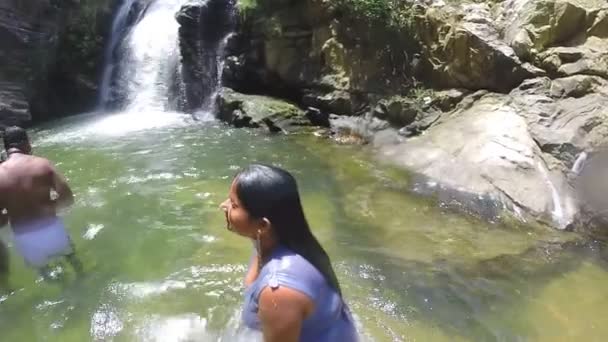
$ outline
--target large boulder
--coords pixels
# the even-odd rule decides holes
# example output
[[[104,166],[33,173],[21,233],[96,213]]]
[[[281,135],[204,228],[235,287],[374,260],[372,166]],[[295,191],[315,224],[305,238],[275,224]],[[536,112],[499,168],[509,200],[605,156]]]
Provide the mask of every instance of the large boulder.
[[[543,72],[527,63],[523,63],[517,56],[512,48],[500,39],[499,32],[496,27],[490,9],[487,4],[465,4],[456,6],[432,7],[422,16],[417,17],[416,30],[422,45],[422,57],[431,67],[431,78],[433,83],[445,87],[457,87],[471,89],[486,89],[498,91],[508,91],[526,79]]]
[[[594,149],[608,141],[608,81],[595,76],[578,75],[554,80],[542,78],[527,81],[511,93],[512,104],[526,121],[530,131],[535,140],[544,152],[549,153],[569,167],[573,166],[576,158],[582,151]]]
[[[580,74],[608,77],[608,5],[604,2],[593,0],[508,0],[501,5],[500,24],[503,28],[505,42],[511,46],[520,58],[530,61],[547,71],[553,77],[568,76]]]
[[[418,191],[437,194],[442,201],[458,203],[470,211],[491,219],[498,219],[506,212],[510,212],[524,219],[529,215],[564,228],[572,221],[576,210],[572,201],[571,191],[561,173],[551,171],[550,166],[529,131],[526,122],[518,113],[518,109],[510,105],[510,97],[506,95],[488,94],[468,106],[459,108],[442,119],[422,135],[396,143],[379,145],[379,154],[382,158],[412,171],[426,180],[417,184]]]
[[[550,48],[538,55],[538,59],[544,69],[557,76],[569,76],[582,74],[585,75],[596,75],[604,78],[608,78],[608,38],[600,38],[593,36],[585,39],[581,44],[573,44],[567,47],[561,46]]]
[[[503,3],[504,13],[506,24],[504,36],[506,43],[513,47],[519,57],[526,59],[550,46],[569,41],[577,35],[585,31],[587,11],[574,2],[558,0],[508,0]]]
[[[307,117],[305,112],[296,106],[288,102],[279,99],[266,96],[241,94],[229,88],[222,88],[217,98],[218,114],[219,119],[237,128],[243,127],[250,128],[265,128],[271,132],[287,132],[299,127],[312,125],[310,121]]]

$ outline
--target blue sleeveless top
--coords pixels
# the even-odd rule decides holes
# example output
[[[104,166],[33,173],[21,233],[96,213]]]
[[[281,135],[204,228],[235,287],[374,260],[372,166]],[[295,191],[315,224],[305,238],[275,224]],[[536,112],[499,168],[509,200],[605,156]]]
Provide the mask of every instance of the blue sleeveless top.
[[[309,262],[301,256],[286,248],[278,247],[272,254],[269,262],[263,266],[257,279],[245,290],[245,302],[242,315],[244,323],[251,329],[261,330],[261,323],[258,316],[258,305],[261,292],[267,287],[276,288],[284,286],[302,293],[309,297],[315,305],[315,310],[303,323],[299,342],[353,342],[358,341],[353,319],[347,306],[343,301],[341,297],[329,284],[321,273]]]

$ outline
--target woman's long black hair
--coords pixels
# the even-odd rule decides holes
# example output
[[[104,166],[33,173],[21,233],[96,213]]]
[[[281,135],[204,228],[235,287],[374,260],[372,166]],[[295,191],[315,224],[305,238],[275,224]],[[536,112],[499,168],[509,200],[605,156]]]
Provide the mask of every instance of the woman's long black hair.
[[[341,290],[338,280],[331,264],[329,256],[312,233],[305,217],[300,198],[296,181],[290,173],[277,167],[259,164],[252,164],[240,172],[235,178],[236,192],[241,203],[251,216],[255,218],[266,218],[271,222],[274,233],[281,244],[303,257],[322,273],[329,284],[341,295]]]

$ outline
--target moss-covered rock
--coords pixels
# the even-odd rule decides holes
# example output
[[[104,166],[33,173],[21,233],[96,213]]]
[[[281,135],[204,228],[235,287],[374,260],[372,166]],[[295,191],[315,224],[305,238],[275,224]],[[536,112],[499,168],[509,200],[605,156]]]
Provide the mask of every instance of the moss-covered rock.
[[[242,94],[234,91],[229,88],[223,88],[220,93],[217,99],[218,103],[218,115],[219,119],[235,127],[241,127],[256,128],[265,127],[271,132],[291,131],[295,128],[305,126],[310,126],[311,122],[306,116],[305,112],[293,104],[279,99],[266,96]]]

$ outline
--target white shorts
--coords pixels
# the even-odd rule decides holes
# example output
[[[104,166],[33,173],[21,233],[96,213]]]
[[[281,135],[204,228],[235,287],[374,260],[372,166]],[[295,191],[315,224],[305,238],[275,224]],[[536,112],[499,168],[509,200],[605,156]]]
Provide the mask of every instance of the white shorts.
[[[50,218],[33,222],[26,224],[22,224],[14,230],[15,247],[25,260],[27,264],[33,267],[40,268],[48,265],[53,259],[57,257],[70,255],[74,252],[70,238],[61,219],[59,218]]]

